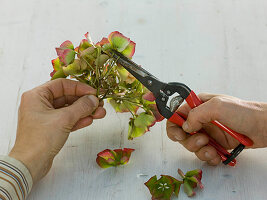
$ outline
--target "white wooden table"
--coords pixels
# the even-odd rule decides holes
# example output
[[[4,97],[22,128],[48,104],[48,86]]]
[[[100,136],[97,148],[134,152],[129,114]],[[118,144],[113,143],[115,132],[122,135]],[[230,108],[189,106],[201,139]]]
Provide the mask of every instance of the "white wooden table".
[[[0,0],[0,93],[0,153],[5,154],[11,149],[15,138],[18,105],[23,92],[48,80],[51,67],[50,60],[56,56],[54,48],[68,38],[77,45],[88,30],[95,42],[115,30],[121,31],[137,43],[136,53],[134,60],[163,80],[185,82],[197,92],[223,93],[250,100],[266,101],[267,97],[266,87],[267,83],[267,0],[261,0],[204,0],[200,1],[194,0],[97,0],[93,1],[79,0],[44,0]],[[143,183],[153,175],[167,174],[175,176],[178,167],[184,170],[203,168],[205,189],[194,198],[203,200],[226,199],[246,200],[251,199],[259,200],[266,199],[267,173],[266,150],[247,150],[238,157],[238,165],[234,168],[223,166],[211,167],[197,160],[195,156],[167,138],[164,122],[156,125],[144,136],[131,141],[127,141],[128,114],[116,114],[109,105],[105,105],[108,111],[107,117],[94,123],[91,127],[73,133],[56,159],[52,168],[48,175],[34,187],[29,200],[69,200],[73,199],[112,200],[141,200],[150,199],[150,195]],[[96,154],[103,149],[129,147],[136,149],[128,165],[121,167],[101,170],[95,163]],[[182,191],[178,199],[188,199]],[[139,176],[141,173],[148,176]]]

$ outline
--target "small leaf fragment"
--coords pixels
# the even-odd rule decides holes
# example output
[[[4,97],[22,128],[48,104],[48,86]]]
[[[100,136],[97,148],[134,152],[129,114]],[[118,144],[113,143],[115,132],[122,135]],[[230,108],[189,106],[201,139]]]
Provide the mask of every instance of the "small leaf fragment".
[[[122,149],[117,149],[113,150],[107,149],[103,151],[98,153],[97,156],[96,161],[98,165],[102,168],[108,168],[114,166],[123,165],[128,163],[132,152],[134,151],[134,149],[126,148]]]

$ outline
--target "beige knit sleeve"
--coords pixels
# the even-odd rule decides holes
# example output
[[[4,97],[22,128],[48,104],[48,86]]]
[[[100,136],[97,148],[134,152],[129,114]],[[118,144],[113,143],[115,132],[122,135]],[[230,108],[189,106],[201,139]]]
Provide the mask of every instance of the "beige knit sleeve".
[[[8,156],[0,156],[0,199],[7,200],[25,200],[30,192],[32,185],[33,184],[31,175],[29,171],[25,166],[24,164],[17,160]]]

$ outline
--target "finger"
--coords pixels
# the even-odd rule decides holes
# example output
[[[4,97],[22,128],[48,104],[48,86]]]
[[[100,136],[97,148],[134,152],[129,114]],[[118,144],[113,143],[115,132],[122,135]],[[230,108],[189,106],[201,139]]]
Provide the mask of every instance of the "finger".
[[[217,157],[212,160],[206,162],[210,165],[214,165],[213,166],[217,165],[221,163],[221,158],[219,157]]]
[[[173,141],[179,141],[183,140],[187,138],[187,134],[182,130],[182,128],[175,124],[169,121],[167,121],[166,130],[167,128],[167,134],[169,138]]]
[[[212,98],[212,99],[206,102],[191,110],[188,115],[186,122],[183,125],[183,130],[190,133],[193,132],[200,130],[202,127],[203,129],[203,124],[205,124],[217,119],[222,111],[221,106],[222,108],[222,103],[219,98]]]
[[[199,96],[198,97],[204,102],[205,102],[213,98],[214,97],[219,96],[221,96],[217,94],[205,93],[201,93],[197,95]]]
[[[56,99],[63,96],[76,96],[80,97],[86,95],[95,94],[96,92],[96,90],[88,85],[80,82],[62,78],[63,79],[57,79],[46,83],[40,87],[40,90],[44,90],[45,91],[49,94],[50,100]]]
[[[66,105],[70,105],[74,103],[75,101],[79,99],[79,97],[75,96],[63,96],[61,97],[60,97],[56,99],[54,99],[53,104],[54,108],[57,108],[55,109],[63,107]]]
[[[99,107],[103,107],[104,105],[104,101],[102,99],[99,103]]]
[[[76,122],[80,119],[81,119],[90,115],[97,109],[99,102],[98,98],[93,95],[87,95],[80,98],[71,105],[62,109],[63,113],[65,117],[68,121],[67,123],[72,124],[76,124]]]
[[[96,112],[92,115],[93,119],[99,119],[104,118],[106,114],[106,110],[102,107],[98,107],[95,111]]]
[[[213,147],[208,145],[203,147],[199,150],[200,151],[195,152],[196,155],[200,160],[205,161],[209,161],[214,159],[218,157],[220,158],[218,154],[217,153],[216,149]]]
[[[208,144],[209,140],[208,136],[202,133],[198,133],[193,135],[189,137],[188,137],[184,140],[178,142],[180,143],[188,150],[192,152],[196,152],[200,150],[203,147]]]
[[[92,116],[88,116],[88,117],[83,118],[78,121],[72,129],[72,131],[76,131],[77,130],[88,126],[92,124],[93,122],[93,118]]]

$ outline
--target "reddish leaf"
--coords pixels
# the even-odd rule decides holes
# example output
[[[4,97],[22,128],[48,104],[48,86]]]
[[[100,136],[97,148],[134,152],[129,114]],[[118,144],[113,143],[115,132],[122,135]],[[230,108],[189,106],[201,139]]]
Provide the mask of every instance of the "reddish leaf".
[[[97,154],[96,163],[102,168],[109,168],[107,167],[122,165],[127,164],[130,158],[131,154],[134,150],[134,149],[125,148],[123,149],[117,149],[113,150],[107,149]]]
[[[101,46],[105,45],[103,44],[108,44],[109,42],[108,38],[104,37],[103,37],[101,41],[97,42],[96,45]]]

